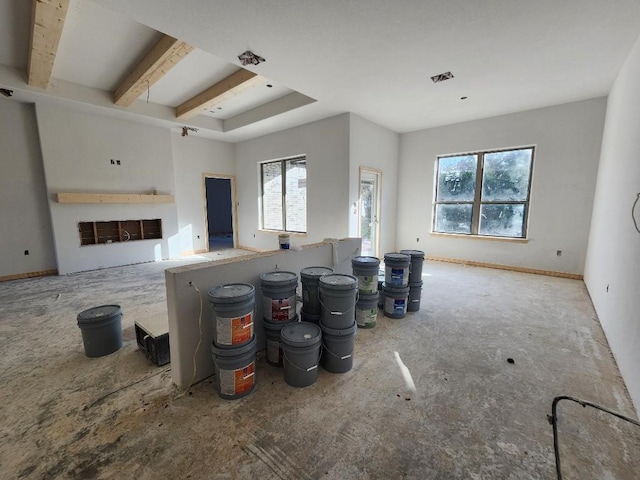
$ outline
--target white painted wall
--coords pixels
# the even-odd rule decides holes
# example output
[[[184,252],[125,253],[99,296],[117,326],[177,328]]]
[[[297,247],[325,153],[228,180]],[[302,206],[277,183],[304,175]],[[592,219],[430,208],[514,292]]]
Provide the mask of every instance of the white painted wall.
[[[178,242],[180,252],[184,254],[205,251],[207,234],[205,223],[205,214],[206,210],[203,174],[235,175],[235,166],[234,161],[235,145],[210,139],[202,138],[191,135],[183,138],[180,133],[172,132],[171,137],[173,160],[173,166],[175,173],[175,193],[177,209],[179,236]]]
[[[303,154],[307,155],[307,235],[291,235],[292,245],[299,245],[317,242],[327,238],[342,238],[348,236],[349,224],[349,114],[344,114],[236,144],[236,174],[238,195],[239,245],[262,250],[278,249],[278,233],[260,230],[258,201],[260,193],[259,162]]]
[[[0,250],[0,277],[25,273],[56,269],[51,226],[34,105],[20,103],[10,100],[0,99],[0,143],[2,147],[0,165]],[[24,255],[25,250],[29,250],[29,255]]]
[[[593,212],[585,272],[585,281],[604,330],[637,411],[640,412],[640,297],[638,293],[640,282],[640,234],[635,229],[631,215],[632,205],[640,193],[640,39],[638,39],[618,77],[609,96]],[[640,222],[640,204],[635,209],[635,220]]]
[[[176,204],[60,204],[55,201],[56,192],[100,192],[135,193],[150,192],[155,189],[164,194],[174,194],[174,181],[170,130],[66,109],[50,104],[36,104],[36,111],[55,242],[59,274],[169,258],[179,254]],[[82,221],[132,220],[162,218],[163,239],[81,247],[77,223]],[[121,166],[110,165],[110,159],[120,159]]]
[[[584,273],[584,267],[606,104],[605,97],[410,133],[401,136],[398,205],[398,248],[417,248],[425,251],[427,255],[579,274]],[[434,168],[437,155],[519,146],[536,145],[527,243],[512,243],[497,241],[431,236]],[[562,250],[562,256],[555,255],[557,250]]]
[[[359,167],[370,167],[382,171],[380,229],[380,255],[389,252],[395,251],[397,221],[396,223],[397,205],[398,168],[399,145],[400,136],[396,133],[360,117],[354,114],[350,114],[349,216],[349,235],[353,237],[358,236],[358,214],[357,203],[359,199]]]

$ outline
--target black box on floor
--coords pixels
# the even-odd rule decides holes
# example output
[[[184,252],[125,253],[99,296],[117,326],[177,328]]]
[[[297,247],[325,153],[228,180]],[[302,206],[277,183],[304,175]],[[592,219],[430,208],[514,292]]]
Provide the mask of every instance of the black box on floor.
[[[160,366],[164,365],[170,362],[170,354],[168,325],[155,320],[141,320],[135,322],[135,330],[137,343],[141,351],[145,353],[146,357],[155,363]]]

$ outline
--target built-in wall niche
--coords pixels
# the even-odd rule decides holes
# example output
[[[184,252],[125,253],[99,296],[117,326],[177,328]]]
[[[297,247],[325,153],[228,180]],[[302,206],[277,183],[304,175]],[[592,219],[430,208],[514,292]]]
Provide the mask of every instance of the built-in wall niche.
[[[107,221],[79,222],[78,227],[81,242],[81,246],[103,244],[162,238],[162,223],[161,219],[144,220]]]

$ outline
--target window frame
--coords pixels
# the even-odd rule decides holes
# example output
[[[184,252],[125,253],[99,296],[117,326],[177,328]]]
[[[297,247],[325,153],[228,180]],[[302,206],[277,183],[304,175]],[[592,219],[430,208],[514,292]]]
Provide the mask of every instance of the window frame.
[[[307,233],[307,228],[304,231],[287,229],[287,211],[286,198],[287,194],[286,187],[286,172],[287,162],[299,160],[304,160],[306,172],[307,154],[301,154],[289,157],[259,162],[260,192],[260,229],[269,232],[283,232],[303,235]],[[283,229],[277,229],[265,228],[264,221],[265,216],[264,212],[265,208],[264,193],[264,166],[268,164],[273,164],[279,162],[281,166],[282,186],[281,200]],[[307,205],[305,200],[305,228],[306,226],[306,215]],[[305,180],[306,183],[306,175]]]
[[[535,157],[535,145],[485,150],[481,150],[462,153],[439,155],[436,158],[435,170],[431,233],[436,235],[459,236],[467,237],[519,241],[528,239],[528,225],[530,212],[531,194],[533,179],[533,168]],[[529,177],[526,200],[510,201],[503,200],[487,201],[482,201],[482,192],[484,177],[485,155],[495,153],[516,151],[521,150],[531,150],[531,159],[529,167]],[[472,201],[438,201],[438,191],[440,171],[440,159],[462,156],[477,156],[474,197]],[[503,205],[507,204],[524,205],[522,236],[490,235],[480,233],[480,214],[482,205]],[[438,205],[472,205],[471,229],[470,233],[452,232],[441,232],[436,229],[437,221],[437,211]]]

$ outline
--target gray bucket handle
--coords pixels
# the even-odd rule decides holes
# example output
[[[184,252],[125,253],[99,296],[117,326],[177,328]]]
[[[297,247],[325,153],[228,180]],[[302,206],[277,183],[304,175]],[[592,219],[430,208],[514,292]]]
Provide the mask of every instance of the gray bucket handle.
[[[314,365],[310,367],[305,369],[297,365],[289,359],[288,358],[283,348],[283,359],[288,361],[290,365],[291,365],[301,371],[305,372],[309,372],[318,368],[318,362]]]
[[[323,345],[323,349],[330,353],[332,355],[340,360],[345,360],[352,357],[353,353],[353,349],[348,355],[343,356],[339,356],[334,353],[328,348],[327,349],[326,345]]]
[[[336,311],[330,311],[329,310],[323,302],[319,295],[318,300],[322,307],[323,307],[330,312],[331,315],[341,316],[347,314],[351,311],[355,309],[356,305],[355,304],[358,301],[359,297],[359,291],[357,291],[356,298],[356,302],[354,303],[353,307],[349,308],[348,310],[344,312]]]

